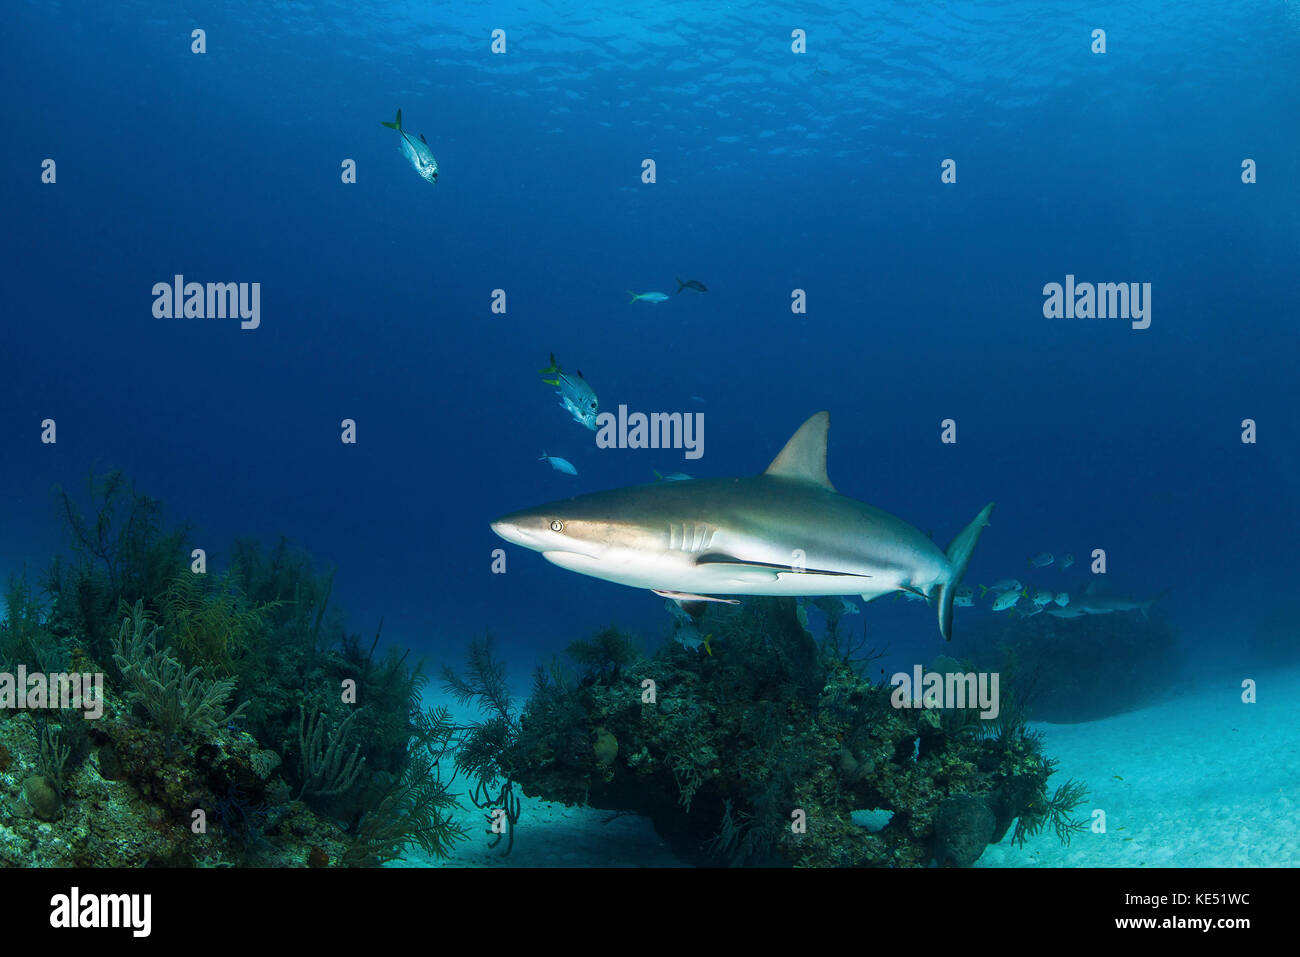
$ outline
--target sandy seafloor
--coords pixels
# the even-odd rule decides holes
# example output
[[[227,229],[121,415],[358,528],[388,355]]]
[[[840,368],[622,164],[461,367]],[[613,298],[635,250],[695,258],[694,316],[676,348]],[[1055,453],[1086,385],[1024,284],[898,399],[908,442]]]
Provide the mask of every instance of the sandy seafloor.
[[[1083,832],[1064,847],[1049,828],[1018,848],[1007,839],[986,849],[976,867],[1179,867],[1300,866],[1300,667],[1279,672],[1252,668],[1176,688],[1158,703],[1128,713],[1076,725],[1033,724],[1044,735],[1046,752],[1060,763],[1051,788],[1071,777],[1086,781],[1090,794],[1076,816],[1105,811],[1106,833]],[[489,848],[482,812],[471,807],[461,817],[471,835],[443,862],[416,851],[395,866],[646,867],[683,866],[644,818],[588,808],[576,808],[525,797],[511,855]],[[460,721],[473,716],[431,690],[425,704],[447,704]],[[1243,704],[1241,682],[1250,677],[1257,682],[1257,704]]]

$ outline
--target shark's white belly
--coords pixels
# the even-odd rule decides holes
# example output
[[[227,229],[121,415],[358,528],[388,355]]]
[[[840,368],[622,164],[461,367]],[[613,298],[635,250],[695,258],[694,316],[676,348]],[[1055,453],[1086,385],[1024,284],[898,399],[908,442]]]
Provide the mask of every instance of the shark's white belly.
[[[801,570],[788,566],[719,562],[702,564],[698,558],[720,544],[711,529],[686,527],[674,530],[670,549],[655,551],[610,548],[596,556],[561,550],[543,552],[544,557],[559,567],[623,585],[654,590],[717,595],[788,596],[859,595],[868,600],[895,591],[906,585],[928,589],[929,582],[916,582],[906,569],[883,565],[866,574],[826,573],[816,569]]]

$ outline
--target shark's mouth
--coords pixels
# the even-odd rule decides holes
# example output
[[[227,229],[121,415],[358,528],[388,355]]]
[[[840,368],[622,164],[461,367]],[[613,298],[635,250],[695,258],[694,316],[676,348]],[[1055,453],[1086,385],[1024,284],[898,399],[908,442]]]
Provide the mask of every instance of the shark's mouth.
[[[547,560],[560,567],[577,571],[589,571],[603,564],[600,559],[593,556],[566,550],[544,550],[541,554]]]

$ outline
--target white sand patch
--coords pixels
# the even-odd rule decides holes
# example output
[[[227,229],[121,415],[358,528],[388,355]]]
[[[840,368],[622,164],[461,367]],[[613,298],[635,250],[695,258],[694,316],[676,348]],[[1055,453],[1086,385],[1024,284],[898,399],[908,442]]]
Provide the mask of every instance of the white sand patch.
[[[1049,827],[1020,849],[1010,845],[1010,836],[985,850],[976,866],[1192,867],[1300,866],[1300,728],[1295,719],[1300,693],[1300,670],[1273,672],[1245,669],[1214,683],[1203,683],[1179,697],[1132,713],[1076,725],[1034,724],[1045,736],[1045,752],[1060,762],[1048,790],[1070,777],[1083,780],[1091,792],[1076,816],[1100,809],[1106,812],[1106,834],[1080,833],[1064,848]],[[1242,704],[1241,680],[1256,679],[1258,704]]]

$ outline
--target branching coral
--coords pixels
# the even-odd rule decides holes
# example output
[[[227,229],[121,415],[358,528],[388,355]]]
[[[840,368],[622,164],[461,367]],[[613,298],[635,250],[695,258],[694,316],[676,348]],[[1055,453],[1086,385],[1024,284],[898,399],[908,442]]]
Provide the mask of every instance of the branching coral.
[[[377,867],[400,856],[407,845],[417,844],[436,857],[446,857],[454,845],[468,836],[463,827],[452,819],[452,810],[458,805],[447,787],[448,781],[439,780],[436,772],[426,758],[414,758],[377,805],[362,818],[354,842],[343,852],[342,863],[349,867]]]
[[[300,772],[302,780],[296,799],[302,799],[305,795],[326,796],[337,795],[349,789],[356,781],[364,763],[360,745],[355,746],[349,756],[347,750],[352,724],[358,714],[354,710],[336,727],[327,732],[320,710],[313,705],[309,714],[300,704],[299,744],[300,748]]]
[[[104,660],[111,654],[118,602],[143,598],[150,603],[162,593],[166,582],[184,566],[184,547],[189,535],[189,527],[165,528],[161,501],[139,492],[123,473],[114,469],[98,480],[93,473],[87,481],[92,517],[87,517],[64,489],[55,491],[71,540],[75,560],[68,565],[56,559],[47,576],[46,589],[58,599],[57,616],[63,631],[79,635],[96,659]]]
[[[1087,790],[1084,784],[1072,779],[1057,787],[1050,799],[1046,798],[1045,787],[1039,798],[1018,820],[1012,839],[1015,844],[1023,846],[1025,840],[1038,834],[1046,824],[1050,823],[1057,837],[1063,844],[1068,845],[1073,835],[1088,828],[1088,819],[1073,819],[1069,816],[1079,804],[1086,800]],[[1044,761],[1044,768],[1050,771],[1051,761]]]
[[[377,805],[365,814],[358,828],[356,838],[345,852],[341,861],[348,866],[377,866],[398,857],[404,847],[414,843],[433,856],[446,857],[455,843],[468,837],[464,828],[453,820],[453,811],[460,806],[449,790],[455,774],[443,781],[438,761],[450,748],[455,729],[445,708],[423,714],[422,729],[413,742],[415,749],[403,774],[390,785]]]
[[[615,678],[621,669],[631,664],[639,658],[640,654],[632,640],[615,627],[611,626],[602,630],[590,640],[580,640],[572,642],[566,650],[566,654],[576,662],[589,668],[591,673],[596,675],[603,674],[607,669]]]
[[[61,798],[65,793],[66,785],[66,767],[72,748],[63,742],[60,729],[46,723],[41,726],[39,738],[39,757],[37,763],[37,769],[51,784]]]
[[[232,712],[226,712],[225,704],[235,689],[234,680],[207,678],[197,666],[188,670],[179,661],[168,654],[157,626],[150,626],[139,599],[121,625],[113,658],[127,686],[126,696],[131,703],[141,705],[148,713],[159,730],[169,736],[189,729],[211,735],[219,726],[227,724],[244,709],[242,704]]]
[[[497,829],[490,846],[495,847],[505,835],[508,839],[504,854],[509,854],[513,846],[514,827],[520,815],[521,803],[514,793],[514,780],[505,758],[518,739],[519,719],[512,709],[504,662],[493,657],[491,636],[487,636],[481,641],[472,641],[468,656],[468,671],[463,677],[450,668],[444,668],[444,688],[462,704],[476,703],[491,715],[488,719],[465,728],[456,754],[456,765],[477,780],[471,799],[476,807],[489,811],[489,818],[495,826],[504,815],[506,824],[504,830]]]
[[[511,712],[511,698],[507,684],[505,662],[493,657],[493,640],[490,634],[481,641],[476,640],[471,643],[468,655],[468,669],[463,677],[449,667],[443,669],[444,688],[461,704],[477,703],[480,709],[495,713],[498,717],[509,719]]]
[[[279,605],[278,601],[251,608],[229,574],[218,579],[213,587],[207,588],[205,576],[186,570],[171,579],[161,597],[161,617],[167,632],[186,664],[209,666],[226,675],[235,669],[236,660],[251,649],[263,629],[266,612]]]

